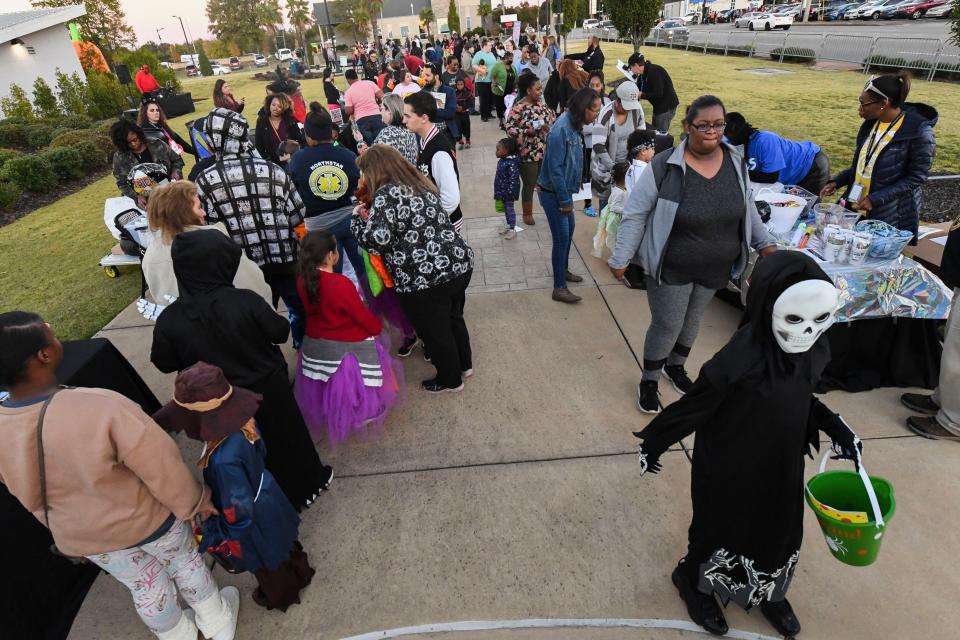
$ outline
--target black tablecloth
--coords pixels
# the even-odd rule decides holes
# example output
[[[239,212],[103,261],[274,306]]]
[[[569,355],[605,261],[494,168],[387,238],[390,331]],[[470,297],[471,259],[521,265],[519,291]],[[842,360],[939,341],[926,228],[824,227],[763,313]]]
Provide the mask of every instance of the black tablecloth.
[[[52,539],[48,531],[0,483],[0,566],[3,570],[2,589],[0,596],[0,637],[11,640],[58,640],[66,637],[85,596],[99,573],[99,569],[92,564],[77,565],[50,552]],[[107,339],[96,339],[64,343],[64,359],[58,371],[58,379],[62,384],[81,387],[98,387],[114,390],[136,402],[149,414],[160,408],[160,403],[130,364]]]

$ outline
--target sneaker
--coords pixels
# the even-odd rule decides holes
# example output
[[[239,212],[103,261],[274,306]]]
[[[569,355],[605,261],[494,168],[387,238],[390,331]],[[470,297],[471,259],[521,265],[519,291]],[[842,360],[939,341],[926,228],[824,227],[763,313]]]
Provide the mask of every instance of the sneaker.
[[[428,352],[427,352],[425,346],[424,349],[423,358],[425,362],[430,363],[432,362],[432,360]]]
[[[499,235],[504,236],[510,231],[512,230],[510,227],[505,224],[504,224],[499,227],[497,231]]]
[[[462,378],[469,378],[473,376],[474,372],[473,368],[469,368],[461,372],[461,374]]]
[[[465,144],[465,148],[467,149],[471,148],[471,143],[469,139],[468,139]]]
[[[223,603],[229,610],[229,621],[211,637],[211,640],[234,640],[238,619],[238,613],[240,606],[240,594],[236,587],[229,586],[221,589],[220,593]]]
[[[464,142],[463,144],[462,142],[457,145],[458,150],[463,150],[465,147]]]
[[[574,294],[566,288],[554,289],[552,295],[553,300],[571,304],[581,301],[581,297]]]
[[[641,381],[638,386],[637,390],[638,394],[637,407],[642,412],[652,414],[658,414],[662,407],[659,398],[658,381]]]
[[[681,395],[685,395],[693,384],[687,373],[682,365],[668,365],[664,367],[664,373],[671,382],[676,391]]]
[[[934,416],[939,413],[940,407],[932,400],[932,395],[907,393],[901,395],[900,399],[902,404],[911,410],[922,414]]]
[[[421,389],[431,394],[452,393],[458,393],[464,389],[464,385],[462,382],[456,387],[447,387],[438,382],[435,378],[434,379],[426,380],[421,383]]]
[[[587,205],[584,209],[584,214],[589,217],[597,217],[598,215],[592,205]]]
[[[504,234],[504,238],[508,240],[512,240],[512,239],[516,238],[517,234],[515,230],[512,228],[506,230]]]
[[[949,431],[941,425],[935,417],[931,416],[912,416],[907,419],[907,425],[910,430],[919,435],[929,439],[938,440],[948,440],[960,442],[960,436]]]
[[[334,474],[332,466],[326,465],[322,465],[322,479],[320,485],[320,489],[324,491],[329,490]]]
[[[420,341],[415,335],[412,338],[406,339],[397,351],[397,356],[401,358],[406,358],[410,356],[417,345]]]

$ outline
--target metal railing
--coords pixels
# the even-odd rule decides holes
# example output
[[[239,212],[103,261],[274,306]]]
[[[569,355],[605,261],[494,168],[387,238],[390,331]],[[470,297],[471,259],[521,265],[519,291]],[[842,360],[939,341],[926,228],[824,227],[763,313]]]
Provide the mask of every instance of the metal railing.
[[[906,68],[914,71],[917,76],[931,80],[935,79],[960,80],[960,48],[937,38],[926,38],[831,34],[823,33],[793,33],[786,31],[753,31],[709,29],[696,29],[688,32],[686,37],[655,31],[643,41],[646,46],[677,48],[708,54],[749,56],[774,60],[778,62],[806,62],[823,60],[859,65],[864,72]],[[606,41],[630,42],[617,34],[616,29],[594,34]]]

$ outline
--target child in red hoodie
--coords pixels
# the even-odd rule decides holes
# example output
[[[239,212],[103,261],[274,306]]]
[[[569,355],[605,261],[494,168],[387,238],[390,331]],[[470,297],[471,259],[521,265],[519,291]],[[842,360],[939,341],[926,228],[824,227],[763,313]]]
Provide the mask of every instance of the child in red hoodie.
[[[402,368],[390,357],[387,337],[381,337],[382,323],[366,308],[353,282],[333,270],[339,258],[335,236],[325,229],[308,233],[301,245],[297,286],[306,314],[306,334],[300,351],[295,393],[305,420],[316,436],[319,429],[325,427],[331,444],[335,446],[357,431],[365,431],[370,424],[382,424],[389,411],[400,397],[403,386]]]

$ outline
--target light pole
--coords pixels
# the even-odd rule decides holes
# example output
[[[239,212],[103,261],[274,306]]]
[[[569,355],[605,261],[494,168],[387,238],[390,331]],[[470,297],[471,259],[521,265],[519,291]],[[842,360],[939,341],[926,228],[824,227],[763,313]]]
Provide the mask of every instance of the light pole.
[[[156,29],[156,32],[158,36],[158,43],[161,48],[163,44],[162,40],[162,37],[160,33],[162,30],[166,30],[165,29],[161,27]]]
[[[180,23],[183,34],[188,50],[192,47],[195,57],[196,55],[196,51],[195,47],[187,36],[186,29],[184,25],[183,19],[179,16],[174,15],[173,17],[178,19]],[[195,60],[195,64],[199,62]]]
[[[419,33],[419,25],[415,13],[414,8],[414,4],[410,2],[411,14],[413,21],[413,26],[418,36]]]

